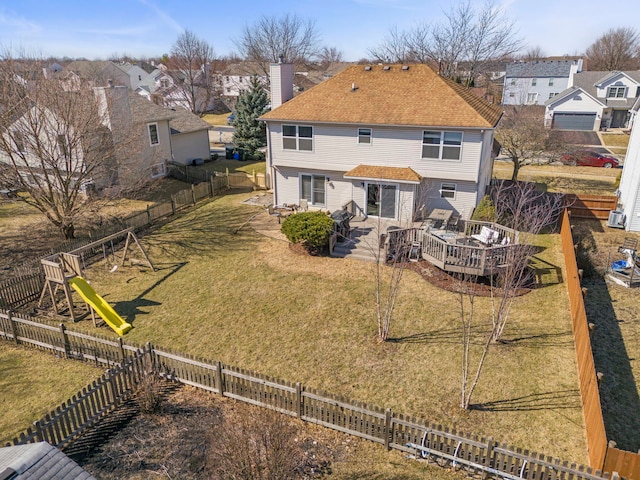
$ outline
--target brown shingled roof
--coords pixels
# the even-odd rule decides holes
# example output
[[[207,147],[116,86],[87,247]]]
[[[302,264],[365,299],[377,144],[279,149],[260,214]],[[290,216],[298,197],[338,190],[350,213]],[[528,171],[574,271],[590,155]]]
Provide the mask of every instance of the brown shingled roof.
[[[408,183],[420,183],[422,177],[412,169],[407,167],[374,166],[361,164],[342,175],[346,178],[364,179],[385,180],[391,180]]]
[[[427,65],[411,65],[403,71],[403,65],[371,66],[356,65],[348,68],[262,116],[263,120],[297,121],[315,123],[347,123],[369,125],[392,125],[491,128],[496,126],[502,114],[501,108],[473,95],[469,90],[440,76]]]

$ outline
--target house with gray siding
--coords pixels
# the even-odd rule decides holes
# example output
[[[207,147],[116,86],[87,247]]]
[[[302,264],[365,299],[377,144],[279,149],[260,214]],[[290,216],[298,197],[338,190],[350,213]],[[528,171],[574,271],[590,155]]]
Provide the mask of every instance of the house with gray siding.
[[[292,85],[294,73],[291,64],[271,64],[272,110],[261,117],[267,124],[267,172],[276,204],[300,204],[302,199],[312,208],[334,212],[349,203],[363,215],[408,222],[425,215],[434,208],[447,208],[468,219],[482,197],[491,178],[494,156],[494,131],[502,115],[500,108],[485,101],[459,85],[440,76],[427,65],[354,65],[295,97]]]
[[[619,210],[623,211],[625,223],[624,223],[626,231],[640,232],[640,126],[639,122],[634,122],[631,132],[620,183],[619,190]],[[632,109],[633,114],[636,115],[640,109],[640,97]]]
[[[631,109],[640,94],[640,71],[584,71],[573,76],[567,89],[545,103],[545,125],[551,128],[573,130],[596,130],[612,128],[630,128],[632,117]]]
[[[544,105],[546,101],[568,88],[572,76],[582,70],[582,59],[572,59],[543,59],[532,61],[519,61],[507,64],[503,90],[503,105]]]

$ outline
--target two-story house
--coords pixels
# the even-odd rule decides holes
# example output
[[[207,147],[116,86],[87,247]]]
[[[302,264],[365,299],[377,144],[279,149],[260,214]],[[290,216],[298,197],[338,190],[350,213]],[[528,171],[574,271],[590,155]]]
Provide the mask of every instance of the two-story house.
[[[468,218],[482,197],[491,178],[494,155],[494,131],[502,115],[502,109],[476,96],[463,87],[440,76],[426,65],[354,65],[293,98],[293,66],[281,63],[271,65],[272,110],[261,117],[267,124],[267,170],[277,204],[298,204],[304,199],[310,207],[335,211],[352,202],[363,215],[394,219],[400,222],[407,222],[434,208],[449,208]]]
[[[583,60],[579,59],[567,58],[569,59],[544,59],[532,61],[519,61],[506,64],[502,101],[504,105],[544,105],[546,101],[563,91],[569,86],[571,77],[576,73],[582,71]]]
[[[551,128],[573,130],[595,130],[611,128],[630,128],[630,110],[640,94],[640,71],[613,72],[593,71],[584,71],[573,76],[568,88],[546,102],[545,119],[545,125]]]
[[[627,231],[640,232],[640,122],[634,122],[632,128],[626,155],[619,188],[619,209],[623,212],[624,226]],[[633,115],[637,115],[640,110],[640,97],[632,108]]]

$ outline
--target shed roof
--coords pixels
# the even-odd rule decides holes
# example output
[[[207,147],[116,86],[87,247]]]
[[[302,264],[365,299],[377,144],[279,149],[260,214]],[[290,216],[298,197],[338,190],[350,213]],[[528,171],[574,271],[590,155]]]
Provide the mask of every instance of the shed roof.
[[[332,123],[374,125],[495,128],[502,114],[502,109],[479,98],[462,86],[440,76],[427,65],[397,65],[356,65],[348,68],[262,116],[265,121],[296,121],[314,123]]]
[[[403,183],[419,184],[422,178],[419,174],[409,167],[372,166],[370,165],[361,164],[342,175],[346,178],[351,178],[365,180],[391,180]]]
[[[176,107],[175,109],[171,109],[172,117],[170,122],[171,132],[173,134],[189,133],[202,130],[207,130],[211,128],[211,125],[198,116],[192,113],[192,112],[180,107]]]
[[[13,480],[97,480],[62,452],[46,442],[29,444],[0,448],[0,479],[5,474]]]

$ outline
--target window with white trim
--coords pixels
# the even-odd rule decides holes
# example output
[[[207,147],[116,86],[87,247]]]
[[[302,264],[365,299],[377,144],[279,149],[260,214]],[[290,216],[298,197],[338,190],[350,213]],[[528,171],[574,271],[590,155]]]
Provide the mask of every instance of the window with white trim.
[[[554,78],[549,78],[549,82],[548,84],[549,86],[553,86],[554,84]]]
[[[461,156],[462,132],[448,131],[423,131],[422,150],[422,158],[450,160],[460,160]]]
[[[607,97],[610,98],[625,98],[626,96],[626,87],[624,86],[610,86],[608,92]]]
[[[283,134],[283,149],[305,151],[313,151],[313,127],[309,126],[289,125],[283,125],[282,136]]]
[[[166,174],[166,164],[165,162],[161,162],[153,165],[151,165],[151,178],[155,178],[167,175]]]
[[[527,96],[527,104],[535,104],[537,100],[537,93],[528,93]]]
[[[440,193],[440,198],[455,199],[456,196],[457,184],[453,183],[443,183],[441,184]]]
[[[553,93],[549,93],[549,97],[548,98],[550,99],[557,95],[559,93],[555,92],[551,92]]]
[[[150,145],[157,145],[160,143],[159,140],[159,135],[157,122],[152,124],[148,124],[148,129]]]
[[[324,206],[325,204],[325,186],[328,180],[324,175],[311,175],[303,174],[299,177],[301,181],[300,186],[300,199],[306,199],[311,205]]]
[[[537,78],[533,78],[531,82],[531,84],[532,86],[536,86],[537,84]]]
[[[513,86],[517,83],[516,82],[515,78],[511,78],[513,79],[510,79],[510,85]]]
[[[370,144],[372,139],[372,129],[370,128],[359,128],[358,131],[358,143],[363,144]]]

